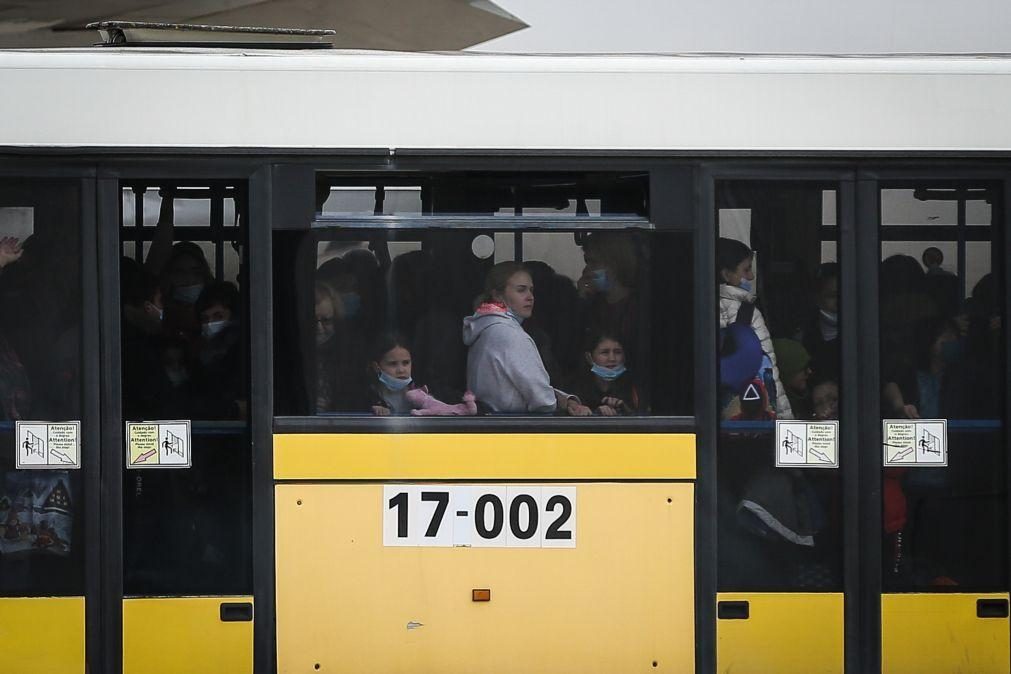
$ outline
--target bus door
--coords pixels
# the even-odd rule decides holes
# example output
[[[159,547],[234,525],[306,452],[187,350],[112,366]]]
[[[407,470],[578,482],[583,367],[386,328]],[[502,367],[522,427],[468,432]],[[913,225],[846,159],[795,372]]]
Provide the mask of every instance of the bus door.
[[[95,249],[87,244],[94,237],[94,200],[82,196],[94,188],[94,181],[0,177],[0,625],[0,672],[72,672],[97,671],[94,646],[98,637],[97,490],[98,461],[97,320],[82,310],[83,302],[93,302],[96,290]]]
[[[840,195],[851,194],[851,181],[715,180],[717,231],[715,291],[719,298],[719,430],[717,446],[717,672],[841,672],[843,668],[844,619],[841,472],[852,448],[842,441],[850,420],[840,413],[840,394],[853,383],[843,367],[844,321],[849,319],[841,312],[839,248]]]
[[[246,262],[245,181],[209,181],[125,180],[120,183],[119,273],[120,321],[121,452],[116,473],[122,481],[123,671],[129,673],[182,672],[252,672],[251,444],[249,426],[249,331]]]
[[[908,180],[878,182],[880,261],[878,279],[882,446],[877,450],[881,475],[881,626],[882,672],[1009,672],[1008,522],[1006,426],[1006,377],[1004,195],[1000,181]]]

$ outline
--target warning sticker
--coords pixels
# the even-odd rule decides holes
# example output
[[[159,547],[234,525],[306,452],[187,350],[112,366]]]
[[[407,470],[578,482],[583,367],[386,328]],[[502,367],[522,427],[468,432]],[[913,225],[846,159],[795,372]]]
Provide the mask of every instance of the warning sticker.
[[[189,420],[129,422],[126,425],[127,468],[191,468],[191,429]]]
[[[883,466],[947,467],[947,419],[919,420],[883,420]]]
[[[80,455],[80,421],[51,422],[37,421],[16,421],[17,446],[16,461],[16,469],[77,469],[81,468]]]
[[[776,420],[776,467],[818,468],[837,468],[839,464],[838,457],[838,420],[813,422]]]

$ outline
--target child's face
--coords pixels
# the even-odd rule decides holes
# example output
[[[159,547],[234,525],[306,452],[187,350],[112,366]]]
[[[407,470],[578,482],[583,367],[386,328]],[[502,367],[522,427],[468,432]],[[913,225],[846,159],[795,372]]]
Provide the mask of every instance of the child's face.
[[[613,369],[625,363],[625,354],[622,345],[617,341],[610,339],[603,339],[597,345],[591,353],[590,358],[593,364]]]
[[[390,376],[399,379],[409,379],[412,375],[412,361],[410,352],[406,349],[398,346],[385,353],[381,360],[377,365],[380,370]]]
[[[724,269],[722,272],[725,282],[729,285],[734,286],[740,286],[743,280],[754,281],[753,262],[753,257],[748,257],[737,265],[734,270]]]

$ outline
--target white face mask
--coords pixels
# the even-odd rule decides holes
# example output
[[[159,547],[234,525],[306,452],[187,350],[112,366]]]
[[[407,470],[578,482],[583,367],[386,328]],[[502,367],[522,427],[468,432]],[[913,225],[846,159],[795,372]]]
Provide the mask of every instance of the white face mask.
[[[218,335],[232,323],[226,320],[222,320],[220,321],[214,321],[202,324],[201,330],[202,336],[209,339]]]

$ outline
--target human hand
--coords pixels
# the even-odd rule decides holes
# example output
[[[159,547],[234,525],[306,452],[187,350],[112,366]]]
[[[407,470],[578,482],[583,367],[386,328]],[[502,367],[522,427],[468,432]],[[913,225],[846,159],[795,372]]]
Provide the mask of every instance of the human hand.
[[[592,416],[592,410],[587,406],[582,404],[575,400],[570,400],[566,407],[567,411],[570,416]]]
[[[610,417],[618,416],[618,412],[614,407],[605,404],[598,407],[597,410],[601,416],[605,416]]]
[[[376,405],[371,407],[372,413],[377,416],[390,416],[390,411],[387,407]]]
[[[0,269],[11,263],[16,261],[21,257],[24,252],[19,239],[16,237],[2,237],[0,240]]]
[[[619,398],[612,396],[606,396],[602,398],[602,405],[610,407],[616,409],[620,409],[625,407],[625,403]]]

